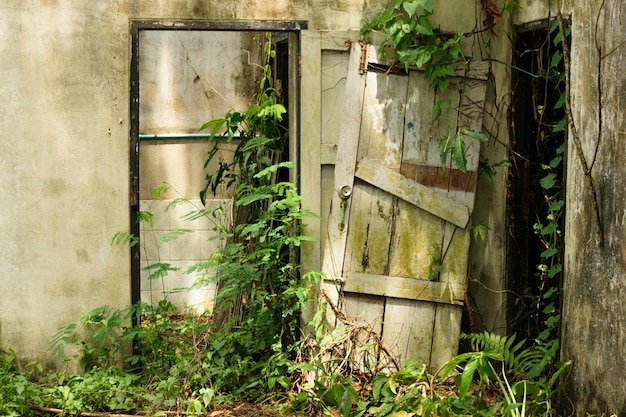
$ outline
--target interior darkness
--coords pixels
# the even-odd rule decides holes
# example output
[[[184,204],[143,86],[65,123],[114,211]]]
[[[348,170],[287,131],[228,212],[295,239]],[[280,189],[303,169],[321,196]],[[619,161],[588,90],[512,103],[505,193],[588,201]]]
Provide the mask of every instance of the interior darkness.
[[[563,117],[562,109],[553,110],[561,94],[555,79],[545,76],[536,76],[548,72],[555,49],[547,23],[542,27],[528,30],[519,27],[513,53],[513,91],[511,121],[511,150],[509,158],[512,164],[510,169],[507,207],[508,213],[507,266],[508,288],[514,293],[509,299],[509,332],[530,340],[541,331],[541,312],[525,297],[522,302],[517,295],[524,293],[541,296],[541,279],[537,275],[537,264],[541,263],[540,253],[544,250],[532,227],[538,221],[544,223],[548,207],[539,180],[546,175],[540,164],[548,165],[551,160],[557,156],[556,149],[564,142],[564,132],[552,133],[553,126]],[[564,162],[557,169],[557,183],[562,184]],[[548,192],[563,192],[557,187]],[[563,72],[562,63],[555,70]]]
[[[273,37],[276,56],[273,63],[275,88],[281,91],[281,102],[287,110],[289,109],[289,47],[287,34],[282,35],[274,32]],[[290,155],[289,148],[290,142],[288,137],[290,116],[288,112],[283,115],[283,119],[280,124],[286,133],[284,150],[281,157],[281,161],[287,161]],[[278,173],[277,181],[289,181],[289,171],[285,169],[281,169]]]

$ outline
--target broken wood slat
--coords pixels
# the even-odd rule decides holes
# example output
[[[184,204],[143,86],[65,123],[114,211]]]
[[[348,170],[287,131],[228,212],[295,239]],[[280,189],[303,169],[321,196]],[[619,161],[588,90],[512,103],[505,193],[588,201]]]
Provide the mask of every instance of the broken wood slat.
[[[348,272],[347,276],[343,289],[346,292],[350,292],[413,300],[426,301],[444,304],[463,305],[464,301],[465,286],[460,284],[437,282],[412,278],[368,274],[352,272]]]
[[[343,112],[343,116],[337,148],[337,157],[334,172],[335,188],[333,193],[327,227],[327,243],[324,248],[322,263],[322,270],[328,277],[338,277],[342,276],[347,234],[347,226],[349,222],[351,201],[350,197],[354,183],[354,175],[361,124],[361,117],[365,88],[365,77],[358,72],[361,54],[366,46],[360,43],[352,43],[345,89],[352,93],[345,97]]]
[[[401,174],[382,165],[373,161],[363,158],[358,164],[355,176],[401,199],[453,224],[462,228],[466,227],[469,221],[470,211],[468,207],[425,186],[408,179]]]

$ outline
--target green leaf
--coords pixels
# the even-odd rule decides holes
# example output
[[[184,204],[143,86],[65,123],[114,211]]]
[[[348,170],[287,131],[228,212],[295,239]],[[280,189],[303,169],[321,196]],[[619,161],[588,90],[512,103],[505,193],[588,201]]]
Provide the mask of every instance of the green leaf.
[[[548,274],[547,274],[549,278],[552,278],[562,271],[562,264],[555,264],[549,269]],[[556,288],[558,287],[554,287],[552,288]]]
[[[561,162],[563,158],[559,155],[551,160],[549,164],[550,168],[554,168],[558,167]]]
[[[490,228],[485,224],[481,221],[480,223],[472,227],[472,231],[475,239],[477,240],[479,238],[483,241],[485,240],[486,234],[489,229],[490,231]]]
[[[562,60],[563,58],[563,54],[561,51],[557,50],[553,55],[551,61],[550,68],[554,68],[558,66]]]
[[[264,117],[271,116],[277,120],[282,121],[282,116],[286,111],[285,107],[281,104],[273,104],[262,109],[257,113],[258,117]]]
[[[140,211],[138,212],[137,213],[137,223],[148,223],[151,227],[154,216],[155,215],[151,212],[147,211]]]
[[[186,229],[178,229],[169,232],[165,234],[160,237],[160,241],[164,243],[174,240],[185,234],[192,233],[193,231],[194,230]]]
[[[166,183],[162,185],[153,189],[152,192],[152,196],[156,199],[160,198],[164,193],[168,191],[171,187],[169,184]]]
[[[479,356],[475,356],[467,362],[461,376],[461,380],[459,390],[459,397],[462,399],[466,397],[469,391],[469,389],[473,381],[474,375],[479,363]]]
[[[549,210],[549,211],[553,211],[553,212],[561,210],[565,203],[565,201],[563,200],[556,200],[550,205]]]
[[[415,0],[416,1],[405,1],[402,5],[404,9],[410,17],[413,17],[416,11],[419,6],[419,1]]]
[[[420,34],[424,35],[431,36],[433,35],[433,31],[432,26],[429,20],[423,16],[416,22],[415,27],[415,31]]]
[[[488,138],[481,132],[465,129],[467,130],[463,130],[463,133],[472,138],[480,142],[487,142]]]
[[[540,232],[541,235],[544,236],[551,234],[553,232],[558,229],[558,224],[554,222],[550,222],[550,223],[542,228]]]
[[[466,145],[463,136],[458,133],[456,139],[451,151],[452,160],[457,168],[466,174],[467,170],[466,164],[467,162],[465,154]]]
[[[555,133],[560,132],[564,130],[566,125],[566,119],[565,117],[561,119],[553,129],[553,133]]]
[[[351,409],[352,405],[352,398],[350,394],[350,386],[349,386],[345,388],[345,389],[342,396],[340,409],[343,416],[349,416],[350,414]]]
[[[421,68],[431,60],[432,56],[432,54],[425,48],[420,48],[414,53],[416,53],[416,57],[415,64],[418,68]],[[419,26],[419,24],[417,28],[421,27]]]
[[[441,136],[438,141],[439,148],[440,154],[440,158],[443,169],[445,170],[447,166],[448,153],[450,149],[451,136],[448,134]]]
[[[133,247],[139,242],[139,238],[130,233],[124,232],[118,232],[112,237],[111,245],[118,245],[116,246],[124,245],[129,245],[129,247]]]
[[[554,110],[559,109],[563,107],[565,100],[565,93],[562,93],[559,98],[555,105],[554,106]]]
[[[436,98],[435,103],[433,107],[433,121],[437,121],[441,115],[443,109],[449,109],[451,105],[451,101],[450,99],[446,99]]]
[[[539,182],[542,187],[543,188],[547,190],[552,188],[555,186],[556,182],[556,176],[558,176],[554,173],[549,173],[544,177],[539,180]]]
[[[270,193],[258,193],[258,192],[246,196],[242,196],[237,199],[236,204],[237,207],[242,206],[250,205],[254,202],[264,200],[271,199],[274,195]]]
[[[215,136],[222,126],[226,123],[226,119],[224,118],[222,119],[218,119],[212,120],[203,124],[200,128],[199,130],[201,131],[206,129],[210,127],[212,128],[211,135],[211,136]],[[212,138],[208,139],[211,140]]]
[[[542,298],[547,299],[551,297],[551,296],[555,294],[559,291],[559,287],[555,286],[554,287],[550,287],[546,293],[544,293]]]
[[[558,252],[556,248],[551,246],[547,249],[543,251],[540,255],[541,258],[549,258],[557,254],[557,252]]]
[[[278,169],[283,168],[291,169],[294,167],[294,163],[290,161],[286,161],[288,162],[283,162],[276,164],[271,165],[254,175],[254,178],[261,178],[277,171]]]
[[[383,375],[379,375],[377,376],[376,376],[372,385],[372,394],[374,401],[379,401],[381,392],[383,386],[387,381],[387,377]]]
[[[436,0],[418,0],[418,2],[423,9],[429,14],[432,14],[434,9],[434,1]]]

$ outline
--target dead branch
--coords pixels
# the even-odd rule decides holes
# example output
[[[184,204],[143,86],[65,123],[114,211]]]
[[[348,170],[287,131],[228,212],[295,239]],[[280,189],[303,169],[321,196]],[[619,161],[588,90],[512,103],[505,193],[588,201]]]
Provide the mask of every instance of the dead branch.
[[[379,334],[374,331],[370,323],[357,320],[348,316],[338,308],[338,306],[334,304],[325,290],[321,290],[321,294],[325,299],[336,317],[340,322],[357,331],[364,332],[367,340],[371,339],[375,342],[377,347],[393,365],[398,370],[401,368],[397,361],[389,350],[384,345]]]

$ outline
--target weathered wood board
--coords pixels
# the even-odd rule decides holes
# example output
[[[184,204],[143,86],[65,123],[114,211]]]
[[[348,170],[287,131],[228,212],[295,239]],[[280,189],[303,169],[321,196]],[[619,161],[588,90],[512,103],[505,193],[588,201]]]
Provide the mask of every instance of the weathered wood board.
[[[371,322],[382,340],[398,362],[411,358],[424,362],[434,371],[456,353],[465,292],[469,238],[468,224],[473,206],[479,155],[479,143],[468,137],[466,141],[467,173],[441,164],[438,141],[442,135],[467,129],[481,131],[485,89],[485,66],[478,63],[460,69],[443,96],[437,97],[424,73],[413,69],[407,74],[394,74],[372,70],[379,66],[375,47],[359,43],[353,33],[321,32],[317,41],[320,76],[319,135],[308,139],[316,142],[319,166],[310,167],[310,172],[320,176],[318,200],[323,218],[320,225],[320,266],[326,277],[321,286],[332,300],[339,302],[349,315]],[[433,122],[433,105],[438,98],[449,100],[451,109]]]

